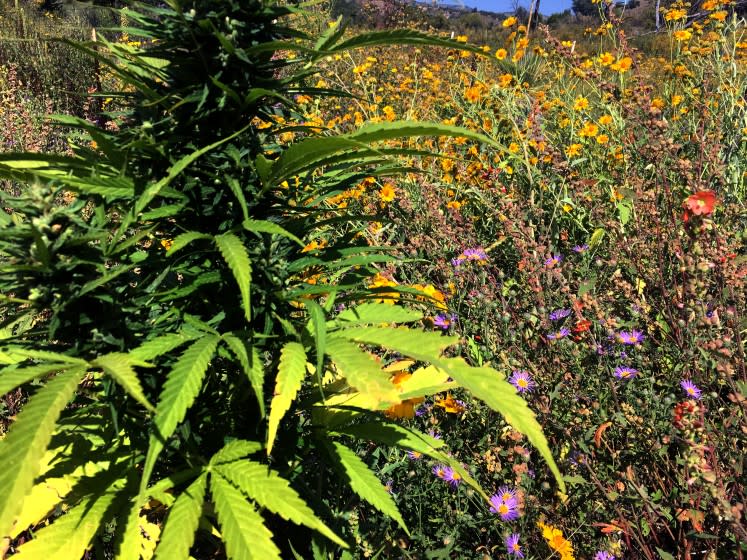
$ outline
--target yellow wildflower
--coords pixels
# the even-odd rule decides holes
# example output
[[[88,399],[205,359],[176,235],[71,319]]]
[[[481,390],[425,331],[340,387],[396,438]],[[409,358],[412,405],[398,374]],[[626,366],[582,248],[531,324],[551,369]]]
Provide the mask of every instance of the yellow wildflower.
[[[544,537],[551,549],[559,554],[562,560],[574,560],[573,549],[572,544],[567,540],[564,537],[561,530],[538,521],[538,526],[542,531],[542,536]]]
[[[499,60],[503,60],[507,57],[507,53],[506,49],[500,48],[495,52],[495,57]]]
[[[396,195],[396,191],[391,183],[385,183],[379,191],[379,197],[383,203],[387,203],[391,202],[395,199]]]
[[[573,157],[579,155],[582,149],[582,145],[577,143],[574,143],[567,147],[565,151],[567,157]]]
[[[575,100],[574,102],[573,109],[579,111],[587,109],[589,106],[589,100],[582,96],[578,96]]]
[[[517,18],[513,16],[510,16],[503,21],[502,25],[505,29],[511,27],[517,23]]]

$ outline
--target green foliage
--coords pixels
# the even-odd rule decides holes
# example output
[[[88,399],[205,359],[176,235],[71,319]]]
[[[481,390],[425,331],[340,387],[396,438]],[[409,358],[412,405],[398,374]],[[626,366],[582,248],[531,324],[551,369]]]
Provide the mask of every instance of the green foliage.
[[[61,119],[87,141],[70,155],[7,154],[0,157],[0,176],[26,183],[19,196],[4,194],[0,225],[0,292],[13,295],[0,302],[5,331],[0,389],[35,391],[0,444],[4,470],[0,503],[0,536],[27,530],[13,526],[38,477],[75,483],[55,501],[41,498],[29,525],[47,525],[18,548],[18,557],[79,558],[92,545],[118,558],[136,558],[154,542],[141,527],[153,516],[163,526],[156,558],[226,555],[230,558],[279,558],[286,548],[309,549],[304,533],[279,541],[289,520],[343,547],[350,540],[305,479],[328,475],[328,466],[338,467],[355,493],[405,528],[394,499],[355,451],[336,441],[341,435],[418,450],[451,465],[485,497],[477,482],[430,437],[383,420],[381,412],[407,398],[432,394],[462,383],[524,430],[560,477],[531,413],[494,370],[473,368],[443,354],[459,340],[421,330],[422,311],[370,302],[381,295],[367,284],[379,263],[395,261],[380,248],[361,245],[355,238],[357,224],[375,216],[350,216],[330,208],[326,200],[353,178],[402,169],[391,157],[415,152],[387,147],[390,140],[430,135],[462,136],[490,143],[489,139],[457,127],[413,122],[380,123],[337,137],[302,128],[303,139],[288,148],[280,142],[281,122],[296,114],[295,95],[312,92],[313,62],[330,53],[394,41],[464,47],[410,32],[372,34],[348,40],[334,27],[317,43],[286,25],[298,9],[250,1],[171,0],[166,7],[122,12],[134,22],[129,34],[146,42],[142,48],[107,40],[75,46],[116,74],[126,91],[126,110],[113,131],[76,119]],[[411,384],[398,387],[381,365],[394,351],[426,364]],[[309,255],[302,247],[332,222],[351,228],[321,251]],[[348,307],[335,316],[338,296]],[[43,458],[54,455],[46,473]]]

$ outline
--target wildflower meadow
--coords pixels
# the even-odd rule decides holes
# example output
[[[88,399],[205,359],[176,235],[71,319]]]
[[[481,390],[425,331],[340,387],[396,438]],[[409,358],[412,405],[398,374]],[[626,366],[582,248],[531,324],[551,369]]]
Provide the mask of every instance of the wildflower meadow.
[[[574,12],[547,18],[526,9],[491,15],[388,0],[297,3],[265,0],[183,0],[79,3],[0,0],[0,462],[0,557],[24,559],[444,559],[733,560],[747,556],[746,486],[747,410],[747,23],[739,3],[719,0],[619,3],[574,1]]]

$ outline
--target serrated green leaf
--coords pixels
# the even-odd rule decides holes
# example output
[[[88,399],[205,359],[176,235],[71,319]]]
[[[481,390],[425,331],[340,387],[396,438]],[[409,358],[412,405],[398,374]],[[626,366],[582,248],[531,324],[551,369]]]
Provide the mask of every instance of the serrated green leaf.
[[[416,310],[406,308],[401,306],[382,303],[365,303],[355,307],[346,309],[339,314],[336,318],[337,321],[343,321],[348,324],[361,324],[400,323],[413,322],[422,319],[423,314]]]
[[[276,223],[264,220],[245,219],[242,223],[242,225],[247,231],[266,233],[283,236],[292,240],[302,247],[305,245],[299,238]]]
[[[35,533],[35,538],[21,546],[13,557],[22,560],[38,560],[43,559],[66,560],[80,560],[103,523],[109,520],[108,515],[111,511],[125,482],[121,479],[112,484],[106,491],[89,495],[81,502],[51,524]]]
[[[235,234],[229,233],[217,235],[214,239],[216,244],[222,255],[232,272],[238,284],[242,298],[242,303],[245,313],[245,317],[247,321],[251,320],[250,290],[251,284],[251,272],[252,274],[251,262],[247,251],[240,239]]]
[[[74,366],[69,363],[46,363],[17,369],[4,368],[0,374],[0,395],[4,395],[21,385],[54,372],[62,372]]]
[[[437,332],[427,332],[410,329],[406,327],[391,328],[369,327],[354,327],[335,331],[334,335],[335,339],[340,338],[360,343],[376,345],[393,350],[409,357],[428,362],[432,362],[438,359],[446,348],[457,343],[459,339],[455,336],[445,336]]]
[[[172,435],[177,426],[183,419],[199,393],[208,365],[214,354],[220,338],[214,335],[206,335],[194,342],[179,358],[168,375],[158,402],[154,419],[154,427],[157,433],[151,436],[148,450],[144,466],[140,493],[143,494],[158,456],[163,448],[166,440]]]
[[[52,362],[65,362],[69,364],[84,366],[88,363],[86,360],[60,353],[26,348],[15,346],[9,346],[4,348],[4,351],[11,353],[15,356],[22,356],[26,358],[49,361]]]
[[[155,552],[155,560],[186,560],[190,558],[189,552],[193,543],[203,508],[207,483],[207,474],[202,474],[183,492],[179,496],[171,507],[162,532],[161,537]]]
[[[464,137],[489,145],[505,152],[505,147],[491,138],[462,127],[437,123],[410,121],[394,121],[365,125],[355,132],[345,136],[352,140],[362,141],[367,143],[406,137],[423,136],[441,136]]]
[[[128,513],[118,520],[121,524],[118,528],[118,533],[119,541],[116,547],[117,551],[116,560],[140,560],[141,545],[140,514],[144,499],[138,495],[130,505]]]
[[[279,424],[284,415],[290,408],[292,402],[300,389],[306,373],[306,354],[303,346],[296,342],[287,342],[281,352],[274,394],[271,404],[268,429],[267,454],[270,455]]]
[[[35,478],[39,473],[42,459],[53,434],[57,419],[74,394],[78,384],[87,370],[82,367],[74,367],[53,378],[31,398],[18,415],[5,438],[0,441],[0,464],[4,465],[0,473],[0,536],[9,534],[16,516],[20,512],[24,498],[31,489]]]
[[[299,525],[304,525],[322,534],[329,539],[342,547],[347,548],[347,544],[341,539],[317,517],[295,490],[290,487],[289,482],[265,465],[252,461],[242,460],[218,466],[217,471],[250,498],[256,501],[258,505],[279,515],[284,519],[289,520]]]
[[[219,475],[214,474],[211,478],[211,490],[227,553],[227,557],[231,560],[281,560],[280,552],[272,540],[272,533],[266,526],[263,518],[247,501],[241,492]]]
[[[312,334],[315,343],[316,357],[316,372],[321,376],[323,369],[326,344],[327,332],[326,316],[324,310],[316,301],[309,299],[303,303],[309,313],[310,317],[308,329]]]
[[[399,394],[395,386],[391,383],[389,374],[382,371],[380,363],[370,354],[361,349],[357,344],[340,338],[329,338],[326,347],[326,352],[331,358],[340,374],[345,377],[349,384],[368,397],[373,401],[385,404],[393,404],[399,402]]]
[[[262,444],[256,441],[242,440],[235,440],[228,443],[211,458],[210,465],[218,465],[235,461],[246,456],[257,452],[262,449]]]
[[[153,407],[147,399],[144,393],[137,374],[132,366],[135,365],[142,366],[149,365],[142,361],[135,359],[130,355],[122,353],[110,353],[96,358],[96,359],[91,365],[102,369],[127,391],[130,395],[150,412],[155,412],[155,407]]]
[[[170,333],[149,340],[129,352],[130,356],[137,360],[150,361],[155,358],[168,353],[182,345],[196,338],[196,334],[192,333]]]
[[[437,365],[442,368],[460,385],[470,391],[472,395],[486,403],[490,408],[502,414],[511,426],[526,436],[532,444],[540,453],[552,471],[562,492],[566,493],[566,487],[559,469],[554,460],[541,426],[526,401],[519,396],[515,389],[500,372],[488,367],[471,367],[462,358],[452,358],[439,361]]]
[[[332,441],[328,446],[334,459],[348,479],[352,490],[375,508],[396,521],[409,536],[409,532],[392,497],[376,475],[372,472],[361,458],[357,456],[354,452],[338,442]]]
[[[223,334],[223,339],[239,361],[243,370],[249,381],[255,394],[260,410],[261,417],[264,418],[266,414],[265,410],[264,395],[264,367],[258,350],[253,346],[249,352],[245,343],[238,337],[231,333]]]
[[[177,236],[172,242],[167,252],[167,256],[171,256],[191,243],[200,239],[210,239],[212,236],[198,232],[187,232]]]
[[[489,498],[477,481],[467,471],[461,463],[448,454],[443,441],[413,429],[401,425],[383,421],[378,421],[333,428],[334,432],[390,446],[409,449],[427,456],[441,463],[449,466],[460,474],[465,483],[470,484],[487,502]]]

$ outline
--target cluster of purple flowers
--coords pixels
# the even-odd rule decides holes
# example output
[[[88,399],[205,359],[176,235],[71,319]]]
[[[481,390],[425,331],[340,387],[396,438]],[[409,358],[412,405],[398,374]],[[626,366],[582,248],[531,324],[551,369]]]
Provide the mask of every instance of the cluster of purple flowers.
[[[452,259],[451,264],[456,267],[459,267],[464,261],[474,261],[480,264],[485,264],[489,258],[483,248],[477,248],[470,248],[466,250],[456,258]]]
[[[455,314],[437,314],[433,321],[435,326],[440,328],[443,330],[448,330],[452,325],[456,321],[457,317]]]
[[[563,308],[552,311],[549,315],[549,319],[552,321],[558,321],[567,317],[571,314],[571,309],[561,309]]]
[[[606,551],[598,551],[595,556],[593,560],[615,560],[615,556]]]
[[[513,371],[508,381],[516,388],[519,393],[530,392],[536,385],[527,371],[521,370]]]
[[[449,466],[441,465],[435,465],[432,470],[433,474],[438,478],[450,484],[454,487],[457,487],[462,481],[462,476],[456,471]]]
[[[641,331],[633,329],[632,331],[621,331],[612,337],[620,344],[636,346],[642,343],[645,337]]]
[[[503,521],[509,521],[519,518],[519,513],[518,508],[519,504],[515,489],[505,486],[499,488],[497,493],[490,498],[491,507],[489,512],[498,514]]]

